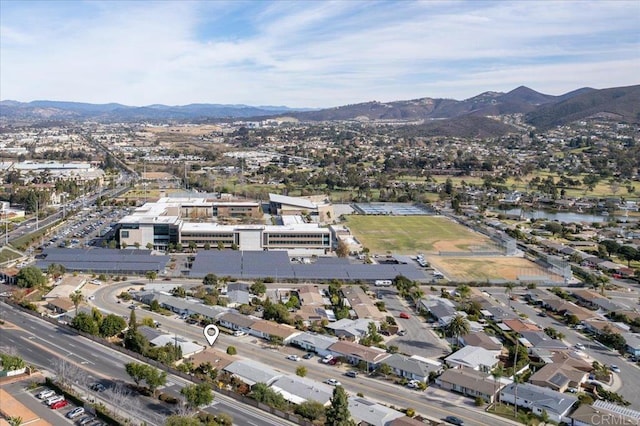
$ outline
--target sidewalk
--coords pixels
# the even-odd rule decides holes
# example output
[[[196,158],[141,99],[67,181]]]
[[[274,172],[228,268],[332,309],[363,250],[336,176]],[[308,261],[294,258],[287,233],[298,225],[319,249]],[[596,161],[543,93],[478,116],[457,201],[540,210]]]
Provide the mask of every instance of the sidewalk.
[[[456,404],[458,407],[463,408],[475,414],[482,413],[482,415],[491,417],[504,423],[514,425],[523,425],[520,423],[509,419],[486,411],[483,407],[476,407],[474,402],[471,398],[441,389],[431,384],[424,392],[427,399],[433,400],[449,404]]]

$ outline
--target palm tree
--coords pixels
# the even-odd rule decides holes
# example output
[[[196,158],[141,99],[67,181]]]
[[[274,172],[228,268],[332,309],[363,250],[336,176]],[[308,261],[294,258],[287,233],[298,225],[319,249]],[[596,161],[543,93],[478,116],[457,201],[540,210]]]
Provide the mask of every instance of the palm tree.
[[[23,419],[20,417],[16,416],[14,417],[10,417],[8,418],[8,422],[10,426],[21,426],[23,422]]]
[[[515,284],[511,282],[507,282],[505,286],[505,292],[508,296],[508,305],[510,309],[511,307],[511,300],[513,289],[515,288]]]
[[[69,297],[72,302],[73,302],[75,309],[75,313],[77,316],[78,312],[78,308],[80,304],[83,300],[84,298],[81,292],[77,290],[76,291],[70,294]]]
[[[497,402],[499,405],[500,401],[499,394],[497,390],[498,385],[497,384],[500,378],[504,376],[504,368],[499,364],[493,369],[491,373],[494,379],[494,394],[497,398]]]
[[[470,325],[468,320],[464,316],[457,314],[449,323],[446,327],[446,331],[453,337],[455,337],[454,341],[457,346],[458,340],[459,336],[468,334],[470,330]]]

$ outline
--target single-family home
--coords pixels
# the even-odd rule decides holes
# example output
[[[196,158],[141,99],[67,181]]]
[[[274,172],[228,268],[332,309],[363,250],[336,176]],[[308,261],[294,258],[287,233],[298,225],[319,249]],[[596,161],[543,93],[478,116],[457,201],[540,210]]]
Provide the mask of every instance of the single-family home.
[[[352,418],[357,425],[376,426],[390,426],[394,420],[405,416],[405,414],[401,412],[361,397],[351,397],[348,401],[348,408]]]
[[[415,355],[411,356],[407,356],[395,353],[385,359],[382,363],[387,365],[392,368],[393,373],[401,377],[404,377],[410,380],[417,380],[426,383],[429,379],[430,373],[439,373],[442,369],[442,363]]]
[[[458,314],[464,315],[465,313],[461,311],[457,311],[455,303],[451,300],[439,297],[429,297],[431,298],[421,299],[420,302],[421,310],[426,312],[437,321],[440,326],[446,326]]]
[[[273,369],[268,365],[252,360],[239,360],[231,363],[222,369],[235,376],[243,382],[250,386],[252,386],[257,383],[264,383],[268,386],[283,374],[278,371]]]
[[[495,351],[501,351],[503,348],[503,344],[497,337],[488,335],[484,332],[478,332],[474,333],[470,333],[459,337],[458,340],[459,344],[463,346],[472,346],[481,347],[488,350]]]
[[[51,310],[56,314],[63,314],[71,310],[75,309],[74,303],[67,297],[60,297],[58,298],[52,299],[48,301],[46,307]]]
[[[336,337],[356,342],[368,333],[369,323],[374,322],[378,328],[379,323],[370,319],[361,319],[353,320],[344,318],[327,325],[326,328],[332,330]]]
[[[504,385],[500,381],[496,380],[489,374],[474,370],[466,369],[446,369],[435,381],[441,388],[471,397],[480,397],[489,403],[493,402],[498,392]]]
[[[560,392],[564,392],[569,388],[577,388],[587,380],[588,376],[587,372],[574,368],[569,365],[558,363],[551,363],[545,365],[533,374],[529,380],[530,383],[538,386],[548,388]]]
[[[345,305],[350,307],[357,318],[362,319],[368,319],[376,321],[380,321],[384,319],[386,315],[377,308],[370,297],[360,286],[354,285],[350,285],[341,289],[345,301]]]
[[[314,352],[323,357],[330,354],[329,347],[333,344],[338,341],[338,337],[308,332],[303,332],[291,338],[289,344],[297,346],[304,350]]]
[[[498,362],[500,351],[491,351],[481,347],[467,345],[445,358],[445,362],[452,368],[467,368],[480,371],[487,372],[491,371]]]
[[[290,403],[298,405],[307,401],[316,401],[325,406],[329,405],[333,391],[333,387],[323,383],[310,379],[293,375],[284,375],[278,377],[270,383],[270,387],[276,392],[282,395]]]
[[[564,419],[576,404],[578,400],[575,396],[568,394],[555,391],[551,389],[538,386],[528,383],[513,383],[504,387],[500,392],[500,401],[526,408],[532,411],[534,415],[541,416],[544,410],[551,420],[559,423]]]
[[[229,306],[238,306],[244,304],[248,304],[250,300],[249,285],[245,283],[229,283],[227,286],[227,293],[226,295],[229,301]]]
[[[189,357],[189,361],[196,367],[200,366],[202,364],[209,364],[213,368],[219,371],[223,370],[226,366],[237,360],[237,358],[235,358],[231,355],[229,355],[224,352],[217,350],[213,348],[208,348],[203,351],[192,355]]]
[[[218,322],[221,326],[229,329],[234,331],[241,330],[245,331],[249,330],[254,323],[260,319],[253,317],[240,314],[238,313],[230,312],[222,315],[218,317]]]
[[[281,324],[265,320],[256,320],[247,331],[250,334],[263,339],[270,340],[276,338],[281,340],[283,344],[289,344],[291,339],[302,332],[291,326],[285,324]]]
[[[525,331],[541,331],[540,327],[534,323],[530,321],[526,321],[519,319],[511,319],[503,321],[503,325],[509,329],[517,333],[521,333]]]
[[[626,352],[636,357],[640,357],[640,334],[628,332],[622,333],[622,337],[625,339],[626,345]]]
[[[149,341],[151,345],[159,347],[170,345],[179,347],[181,351],[183,358],[187,358],[199,352],[202,352],[205,348],[205,347],[194,343],[180,336],[171,335],[163,334]]]
[[[332,355],[339,357],[343,357],[351,364],[356,365],[361,362],[365,362],[369,371],[373,371],[391,355],[384,350],[376,347],[369,347],[347,341],[338,341],[330,346],[328,349]]]
[[[592,405],[582,404],[572,413],[568,416],[570,421],[566,422],[572,426],[616,425],[625,426],[640,425],[640,411],[625,407],[609,402],[601,400],[596,400]]]
[[[532,347],[539,348],[554,350],[559,350],[568,349],[568,347],[562,340],[558,339],[554,339],[549,336],[543,331],[524,331],[520,333],[520,341],[524,346],[528,348]]]

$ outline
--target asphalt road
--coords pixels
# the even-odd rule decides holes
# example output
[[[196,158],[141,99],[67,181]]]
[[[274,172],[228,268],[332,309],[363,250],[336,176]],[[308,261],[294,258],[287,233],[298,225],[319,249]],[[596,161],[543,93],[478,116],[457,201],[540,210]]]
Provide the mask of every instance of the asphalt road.
[[[615,364],[621,369],[621,373],[618,373],[618,377],[623,384],[616,392],[622,395],[626,400],[630,402],[632,407],[636,409],[640,409],[640,368],[626,360],[617,352],[605,347],[599,343],[592,340],[575,330],[570,328],[550,317],[541,317],[537,315],[539,311],[522,301],[518,299],[511,302],[511,306],[518,312],[525,314],[530,319],[543,328],[552,327],[565,335],[564,342],[571,346],[573,346],[578,343],[585,345],[585,351],[587,355],[602,364],[607,365]],[[504,304],[508,305],[508,299],[502,288],[489,288],[484,290],[489,292],[492,296]]]
[[[448,400],[440,400],[430,399],[426,393],[409,389],[378,378],[371,378],[361,375],[356,379],[347,378],[343,374],[350,369],[346,366],[339,367],[322,364],[318,357],[298,362],[287,360],[285,355],[293,353],[301,355],[305,352],[288,346],[278,350],[270,349],[263,340],[251,336],[235,337],[222,333],[215,344],[217,348],[224,351],[230,344],[237,348],[238,356],[259,361],[281,371],[293,374],[299,365],[307,367],[308,372],[306,377],[319,381],[333,378],[339,380],[351,395],[361,393],[367,398],[401,409],[409,407],[413,408],[420,414],[441,419],[450,414],[462,418],[467,426],[499,426],[515,424],[507,420],[494,416],[474,407],[463,404],[455,404]],[[207,345],[201,327],[189,325],[175,316],[169,317],[144,310],[137,310],[137,318],[151,317],[161,323],[160,329],[171,334],[177,334],[203,345]],[[126,304],[118,304],[115,296],[133,285],[129,282],[103,286],[94,293],[95,297],[92,303],[108,312],[127,316],[131,313]],[[172,283],[193,283],[193,280],[185,281],[173,279]]]
[[[18,326],[10,328],[0,328],[0,341],[2,345],[12,347],[28,362],[46,369],[51,369],[53,359],[58,358],[72,362],[85,371],[87,377],[82,381],[87,382],[96,380],[106,384],[112,384],[119,381],[130,383],[132,379],[125,373],[124,364],[137,360],[72,333],[33,316],[21,312],[0,302],[2,310],[2,319]],[[243,425],[267,426],[274,424],[288,424],[281,419],[273,417],[262,411],[239,403],[231,398],[215,393],[214,404],[205,410],[214,413],[223,412],[232,416],[235,423]],[[150,424],[162,424],[155,413],[168,414],[166,406],[148,398],[143,398],[142,404],[143,408],[135,417]],[[168,383],[175,391],[190,383],[181,378],[171,375],[167,379]]]
[[[404,302],[398,298],[397,293],[395,289],[387,289],[383,290],[378,290],[378,294],[382,297],[389,315],[394,317],[399,327],[407,332],[405,336],[398,336],[391,339],[386,344],[398,346],[400,352],[436,359],[449,353],[450,349],[447,344],[440,339],[422,318],[415,315],[415,311]],[[410,318],[406,319],[399,318],[400,312],[405,312],[409,314]]]

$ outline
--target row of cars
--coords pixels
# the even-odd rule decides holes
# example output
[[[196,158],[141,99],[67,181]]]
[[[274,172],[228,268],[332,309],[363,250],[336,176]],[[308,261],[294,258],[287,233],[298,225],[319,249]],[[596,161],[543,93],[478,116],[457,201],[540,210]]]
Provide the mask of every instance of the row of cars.
[[[53,410],[62,409],[71,405],[69,401],[62,395],[57,394],[54,390],[47,388],[39,392],[34,396],[37,398]],[[87,414],[84,407],[75,407],[65,413],[65,417],[80,426],[104,426],[105,424],[101,421],[93,416]]]

